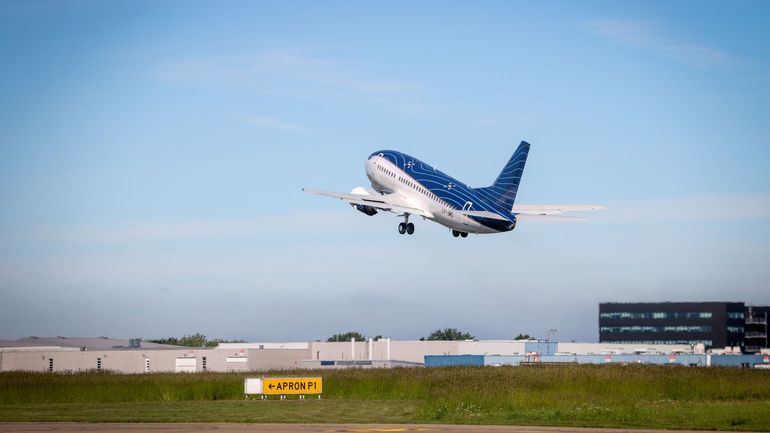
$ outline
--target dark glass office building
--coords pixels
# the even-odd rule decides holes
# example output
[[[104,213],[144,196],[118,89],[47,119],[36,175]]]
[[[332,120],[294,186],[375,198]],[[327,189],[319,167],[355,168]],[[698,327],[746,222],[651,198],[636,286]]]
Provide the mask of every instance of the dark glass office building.
[[[665,302],[661,303],[600,303],[599,308],[599,330],[600,342],[659,344],[703,344],[708,348],[721,348],[729,346],[745,347],[746,323],[746,308],[743,302]]]
[[[763,348],[768,348],[768,318],[770,315],[770,306],[746,306],[745,330],[744,341],[745,344],[744,351],[748,353],[758,352]]]

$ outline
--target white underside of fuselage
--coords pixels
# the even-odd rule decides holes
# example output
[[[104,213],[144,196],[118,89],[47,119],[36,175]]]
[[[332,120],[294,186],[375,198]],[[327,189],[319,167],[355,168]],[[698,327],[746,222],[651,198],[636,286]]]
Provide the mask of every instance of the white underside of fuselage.
[[[460,232],[482,234],[499,233],[499,231],[490,228],[458,212],[457,208],[432,195],[425,194],[402,182],[399,178],[404,179],[415,185],[420,185],[415,179],[385,157],[375,156],[366,161],[365,166],[367,175],[373,188],[378,192],[385,194],[393,193],[407,207],[421,209],[427,214],[424,218],[429,219],[446,227]],[[395,174],[395,177],[377,169],[378,165]]]

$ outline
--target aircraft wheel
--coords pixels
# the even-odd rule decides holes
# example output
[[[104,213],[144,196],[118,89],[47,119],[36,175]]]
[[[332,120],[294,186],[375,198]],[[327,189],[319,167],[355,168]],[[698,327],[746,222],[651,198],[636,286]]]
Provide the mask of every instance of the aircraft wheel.
[[[404,223],[400,223],[398,227],[398,232],[403,235],[407,230],[407,225]]]
[[[465,232],[461,232],[460,235],[464,238],[466,238],[468,235],[469,234]]]
[[[456,230],[452,230],[452,233],[453,237],[457,237],[461,234]]]
[[[408,223],[406,226],[406,233],[410,235],[412,235],[414,232],[415,228],[413,224],[414,223]]]

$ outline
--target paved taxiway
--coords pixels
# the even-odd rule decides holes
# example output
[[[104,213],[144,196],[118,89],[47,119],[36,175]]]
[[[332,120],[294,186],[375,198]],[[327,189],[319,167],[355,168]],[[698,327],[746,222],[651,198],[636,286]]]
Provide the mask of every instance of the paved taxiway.
[[[0,423],[0,432],[71,432],[78,431],[116,433],[129,432],[157,432],[162,433],[201,432],[242,433],[252,432],[267,433],[375,433],[388,432],[467,433],[622,433],[633,432],[656,433],[671,433],[663,430],[617,429],[602,429],[559,427],[490,426],[462,425],[407,425],[377,424],[239,424],[217,423],[187,423],[181,424],[167,423],[94,424],[82,423]],[[676,433],[689,433],[683,430]]]

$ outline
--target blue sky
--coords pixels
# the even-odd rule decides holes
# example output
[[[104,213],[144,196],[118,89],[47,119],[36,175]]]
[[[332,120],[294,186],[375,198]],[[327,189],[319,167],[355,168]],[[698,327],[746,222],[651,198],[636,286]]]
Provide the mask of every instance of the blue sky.
[[[526,2],[230,2],[6,1],[0,4],[0,204],[0,338],[42,335],[153,337],[201,332],[209,336],[253,340],[313,340],[351,329],[403,339],[422,337],[438,327],[455,326],[482,338],[509,338],[521,332],[543,337],[553,327],[561,340],[596,340],[599,301],[728,300],[770,304],[770,109],[770,8],[766,2],[552,2],[536,5]],[[364,216],[339,202],[301,193],[302,187],[344,191],[367,184],[362,163],[373,150],[392,148],[417,156],[475,187],[491,182],[521,139],[533,145],[519,192],[519,203],[601,203],[610,207],[587,223],[521,223],[512,233],[455,240],[444,227],[418,220],[414,237],[398,236],[394,215]]]

